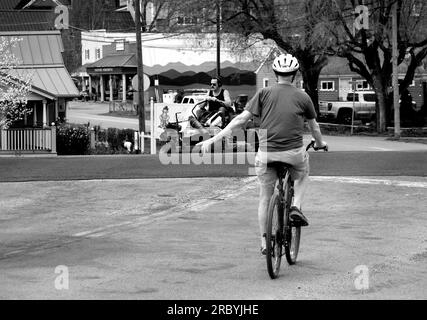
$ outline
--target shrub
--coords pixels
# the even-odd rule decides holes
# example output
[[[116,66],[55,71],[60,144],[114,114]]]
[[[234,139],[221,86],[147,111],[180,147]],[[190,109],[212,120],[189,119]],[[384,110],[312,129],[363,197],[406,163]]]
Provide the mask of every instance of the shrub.
[[[125,141],[133,141],[134,134],[134,130],[132,129],[125,129],[109,128],[107,129],[106,138],[107,143],[108,142],[109,146],[112,150],[120,152],[125,150],[123,143]]]
[[[90,149],[90,133],[87,126],[81,125],[70,125],[64,124],[57,127],[56,135],[57,141],[57,151],[58,155],[81,155],[88,154]]]

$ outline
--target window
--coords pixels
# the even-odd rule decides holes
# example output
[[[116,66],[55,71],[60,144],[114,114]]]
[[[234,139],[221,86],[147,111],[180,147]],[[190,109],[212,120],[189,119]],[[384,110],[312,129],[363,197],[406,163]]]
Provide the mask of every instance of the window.
[[[363,96],[365,101],[371,102],[375,102],[376,100],[376,95],[374,94],[364,94]]]
[[[90,51],[91,50],[87,49],[85,51],[85,58],[86,60],[90,59]]]
[[[96,48],[95,51],[95,57],[96,59],[100,59],[101,57],[101,50],[100,48]]]
[[[371,88],[369,84],[366,80],[357,80],[356,83],[356,90],[370,90]]]
[[[124,40],[117,40],[115,41],[116,47],[116,51],[124,51]]]
[[[269,86],[269,79],[268,78],[264,78],[263,81],[263,88],[265,88]]]
[[[334,81],[321,81],[321,89],[319,90],[324,91],[334,91]]]
[[[412,5],[411,16],[418,17],[419,17],[423,7],[423,3],[422,5],[421,1],[414,1],[414,3]]]
[[[193,16],[179,16],[177,19],[177,24],[180,25],[193,25],[197,24],[197,17]]]
[[[413,79],[411,83],[410,82],[409,87],[415,87],[415,80]],[[398,80],[399,86],[402,81],[403,83],[403,79],[398,79]]]

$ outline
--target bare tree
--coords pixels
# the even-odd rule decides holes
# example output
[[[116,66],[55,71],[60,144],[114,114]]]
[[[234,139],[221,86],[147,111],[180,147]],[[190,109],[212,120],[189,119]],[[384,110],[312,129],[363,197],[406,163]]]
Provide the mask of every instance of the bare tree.
[[[377,131],[382,132],[386,130],[387,119],[390,115],[392,103],[388,99],[391,88],[392,62],[392,6],[397,4],[398,44],[398,65],[404,63],[407,67],[404,79],[399,86],[399,93],[403,92],[413,80],[417,67],[421,65],[427,54],[427,23],[425,19],[427,12],[427,3],[422,0],[388,0],[364,1],[369,17],[367,21],[367,28],[352,29],[355,18],[354,12],[357,5],[362,5],[363,1],[347,0],[330,0],[331,9],[328,20],[335,23],[329,24],[329,31],[335,38],[337,42],[337,54],[348,59],[350,69],[365,78],[374,89],[377,96]]]
[[[322,69],[328,62],[327,56],[329,52],[330,40],[326,35],[324,22],[321,18],[329,6],[320,0],[280,0],[269,1],[259,0],[221,0],[222,14],[222,28],[225,33],[235,33],[241,35],[244,43],[253,43],[253,38],[259,36],[263,39],[273,40],[281,50],[295,55],[300,62],[305,91],[310,95],[310,96],[318,112],[318,93],[317,88],[319,76]],[[208,8],[206,16],[213,17],[212,5],[208,6],[204,1],[204,7]],[[206,19],[207,23],[216,23],[211,19]]]

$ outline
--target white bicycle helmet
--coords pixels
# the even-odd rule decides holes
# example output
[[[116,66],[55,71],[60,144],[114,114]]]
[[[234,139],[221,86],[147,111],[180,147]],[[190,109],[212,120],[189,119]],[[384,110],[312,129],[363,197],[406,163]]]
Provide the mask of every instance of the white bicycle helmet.
[[[289,54],[282,54],[277,57],[274,60],[272,67],[275,72],[282,73],[291,73],[296,72],[299,68],[299,63],[297,59],[293,56]]]

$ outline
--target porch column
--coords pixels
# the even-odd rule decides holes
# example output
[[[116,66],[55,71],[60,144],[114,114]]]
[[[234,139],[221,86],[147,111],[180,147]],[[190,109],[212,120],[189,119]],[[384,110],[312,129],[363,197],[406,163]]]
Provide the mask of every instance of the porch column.
[[[126,97],[127,93],[126,90],[127,86],[126,81],[126,76],[124,73],[122,76],[122,88],[123,96],[122,98],[123,102],[126,102]]]
[[[84,76],[81,76],[82,84],[82,90],[85,91],[86,89],[86,84]]]
[[[59,108],[59,102],[57,99],[55,102],[55,117],[54,121],[56,122],[59,116],[58,110]]]
[[[89,87],[88,91],[90,100],[92,100],[93,99],[92,94],[92,79],[90,74],[89,77],[89,81],[88,83]]]
[[[37,125],[37,105],[35,102],[33,105],[33,127],[36,127]]]
[[[43,105],[43,127],[46,127],[47,125],[47,101],[45,100],[42,101]]]
[[[112,75],[109,75],[109,101],[113,101],[113,87],[112,83],[113,83]]]
[[[104,84],[104,80],[103,75],[100,75],[100,82],[101,98],[101,102],[104,102],[105,100]]]

